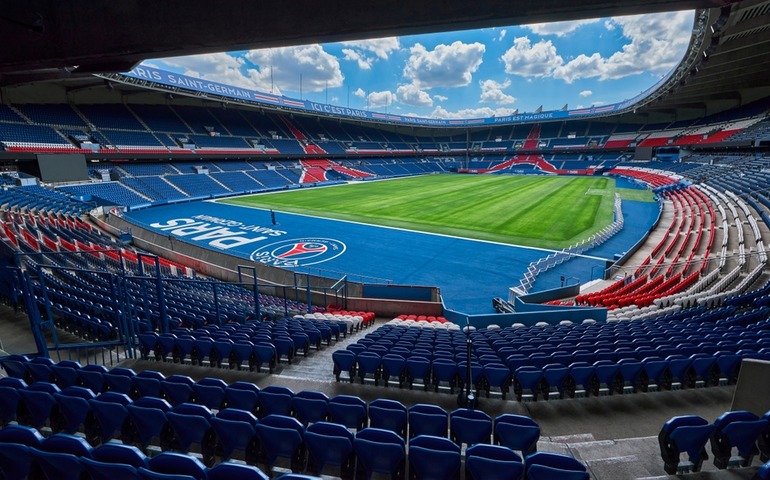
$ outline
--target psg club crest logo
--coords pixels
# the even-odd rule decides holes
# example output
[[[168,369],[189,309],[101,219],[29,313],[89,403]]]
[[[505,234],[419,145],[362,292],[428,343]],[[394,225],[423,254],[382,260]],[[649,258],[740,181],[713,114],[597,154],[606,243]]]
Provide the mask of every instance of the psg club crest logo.
[[[249,258],[253,261],[277,267],[296,267],[316,265],[333,259],[345,252],[346,245],[338,240],[323,238],[302,238],[298,239],[288,239],[266,245],[252,252]]]

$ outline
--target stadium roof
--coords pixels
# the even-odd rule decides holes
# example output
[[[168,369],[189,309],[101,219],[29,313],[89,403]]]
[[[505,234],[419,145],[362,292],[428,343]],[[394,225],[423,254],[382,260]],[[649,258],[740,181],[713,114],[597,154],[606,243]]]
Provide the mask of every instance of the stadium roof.
[[[700,0],[616,1],[598,0],[571,2],[566,0],[449,2],[430,0],[414,3],[371,1],[364,10],[356,3],[344,0],[318,7],[318,3],[304,0],[271,4],[270,9],[256,8],[252,0],[234,0],[228,3],[229,9],[211,8],[211,3],[194,0],[154,2],[138,0],[120,2],[39,0],[12,2],[0,18],[0,38],[13,47],[0,51],[0,85],[11,85],[46,79],[68,79],[76,89],[79,81],[91,86],[94,80],[77,80],[83,73],[126,71],[144,58],[337,40],[539,22],[695,8],[710,8],[705,22],[701,24],[700,41],[692,45],[689,54],[667,83],[624,121],[667,122],[707,115],[739,106],[770,95],[767,73],[770,62],[770,0]]]

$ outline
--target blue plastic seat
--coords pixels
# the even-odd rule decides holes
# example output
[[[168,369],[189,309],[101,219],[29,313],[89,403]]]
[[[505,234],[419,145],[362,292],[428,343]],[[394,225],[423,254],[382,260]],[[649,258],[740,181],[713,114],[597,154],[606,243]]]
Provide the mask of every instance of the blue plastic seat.
[[[2,377],[0,380],[0,426],[4,426],[16,419],[19,402],[21,398],[17,390],[29,387],[26,382],[20,378],[14,377]]]
[[[209,359],[214,348],[213,339],[207,336],[202,336],[194,338],[192,349],[190,353],[191,362],[195,365],[204,366],[205,362]]]
[[[367,428],[357,432],[354,439],[354,450],[358,459],[357,466],[358,473],[356,477],[368,480],[376,473],[387,475],[392,479],[400,480],[404,478],[405,472],[405,466],[406,452],[404,439],[391,431],[374,428]]]
[[[304,390],[295,394],[291,399],[293,414],[302,424],[306,426],[312,423],[326,420],[328,416],[328,405],[329,399],[326,394],[316,391]]]
[[[413,354],[406,359],[406,380],[408,388],[412,390],[415,380],[422,380],[425,392],[429,389],[430,381],[431,363],[428,357]]]
[[[191,356],[194,348],[195,337],[187,333],[179,333],[173,343],[172,352],[172,361],[175,363],[184,363],[188,357],[192,360]]]
[[[334,368],[333,372],[337,381],[340,382],[340,377],[343,372],[347,373],[350,383],[353,383],[354,379],[356,363],[356,354],[350,350],[344,349],[340,349],[333,352],[332,356]]]
[[[294,354],[295,356],[298,352],[302,352],[303,356],[307,357],[309,349],[311,342],[310,337],[307,333],[301,332],[293,332],[290,336],[294,346]],[[278,345],[276,345],[278,351]]]
[[[402,403],[395,400],[383,399],[375,399],[368,404],[369,427],[393,431],[406,439],[407,431],[408,412],[406,407]]]
[[[362,384],[365,383],[365,379],[369,374],[373,379],[376,387],[379,383],[381,372],[381,368],[382,360],[381,355],[370,351],[365,351],[358,354],[356,358],[357,374]]]
[[[259,388],[254,384],[250,382],[236,381],[226,387],[224,391],[225,397],[224,407],[229,408],[235,408],[248,411],[255,414],[258,410],[259,402]]]
[[[80,461],[81,457],[91,458],[93,448],[83,437],[60,433],[44,439],[39,448],[31,448],[34,463],[40,470],[47,480],[79,480],[83,471],[83,467]]]
[[[656,386],[658,390],[670,390],[672,383],[672,377],[669,366],[669,361],[659,357],[647,357],[642,360],[642,370],[640,374],[640,382],[642,391],[648,391],[652,385]]]
[[[24,366],[27,370],[27,374],[26,378],[31,382],[47,382],[54,383],[54,375],[51,367],[56,364],[50,357],[34,357],[30,359],[30,361],[25,363]]]
[[[395,353],[388,353],[382,356],[382,377],[384,386],[388,387],[390,378],[393,377],[397,378],[399,388],[403,388],[403,383],[405,379],[406,365],[406,357]]]
[[[519,480],[523,479],[524,471],[524,464],[520,456],[510,449],[505,447],[496,445],[477,444],[468,448],[465,453],[465,459],[466,480]]]
[[[339,424],[324,422],[317,422],[309,425],[304,434],[304,439],[308,454],[308,470],[320,476],[327,465],[338,467],[339,476],[344,479],[353,478],[354,473],[355,459],[353,446],[354,436],[347,428]]]
[[[520,452],[523,458],[537,451],[537,443],[540,437],[540,427],[534,420],[527,416],[515,414],[500,414],[494,420],[494,444],[501,445],[507,447],[515,451]]]
[[[57,401],[53,394],[62,392],[59,387],[52,383],[44,382],[36,382],[31,384],[26,388],[18,389],[17,392],[20,397],[18,408],[17,417],[20,424],[31,426],[39,429],[46,426],[49,422]]]
[[[450,393],[453,393],[458,383],[458,367],[456,362],[453,358],[439,357],[432,360],[431,365],[431,382],[433,383],[434,391],[438,392],[440,385],[444,384],[449,387]]]
[[[465,444],[471,446],[480,443],[489,443],[491,440],[493,426],[491,417],[481,410],[473,410],[465,408],[460,408],[453,411],[449,414],[450,430],[450,439],[459,445]]]
[[[113,392],[104,392],[89,400],[91,407],[91,411],[87,416],[84,425],[84,431],[89,442],[93,445],[105,443],[111,439],[116,437],[121,430],[128,415],[127,405],[133,402],[127,395]]]
[[[262,365],[267,365],[269,373],[272,373],[277,363],[277,352],[275,346],[271,343],[259,342],[254,345],[254,355],[255,353],[254,367],[258,373],[262,371]]]
[[[107,391],[112,391],[112,392],[128,394],[131,392],[132,384],[132,377],[136,376],[136,374],[132,369],[121,367],[115,367],[103,375]]]
[[[759,453],[756,443],[762,434],[768,427],[768,420],[744,410],[726,412],[715,420],[710,439],[712,453],[714,454],[714,465],[720,469],[726,469],[734,459],[742,468],[748,466],[752,463],[754,455]],[[733,447],[737,450],[738,458],[731,459]]]
[[[131,389],[129,395],[134,399],[146,396],[157,397],[161,397],[161,383],[166,377],[162,373],[151,370],[144,370],[131,378]]]
[[[514,373],[514,392],[518,401],[521,401],[525,393],[529,392],[532,397],[532,401],[537,399],[542,390],[543,374],[542,370],[534,366],[528,365],[517,368]]]
[[[225,399],[225,389],[227,385],[222,379],[216,378],[205,377],[192,385],[193,393],[192,402],[198,404],[204,405],[211,409],[220,409]]]
[[[83,367],[79,362],[71,360],[63,360],[51,366],[51,370],[53,373],[53,382],[63,389],[69,386],[73,386],[78,385],[79,379],[77,371]]]
[[[736,353],[722,350],[715,352],[714,356],[716,360],[715,363],[719,371],[720,379],[725,381],[729,384],[734,384],[737,380],[739,370],[742,357]]]
[[[223,363],[230,361],[230,355],[233,350],[233,340],[226,338],[215,338],[213,341],[213,348],[209,355],[210,366],[214,368],[221,368]]]
[[[708,457],[705,446],[714,428],[713,424],[696,415],[689,415],[685,416],[677,416],[672,418],[664,424],[658,436],[661,454],[664,464],[664,469],[670,476],[678,473],[699,472],[703,462]],[[688,457],[686,462],[681,461],[681,453],[686,453]]]
[[[290,416],[292,405],[292,399],[294,395],[293,391],[287,387],[274,385],[270,385],[259,391],[259,417],[261,418],[270,415],[275,415]]]
[[[290,460],[290,467],[292,471],[300,471],[302,462],[304,437],[304,428],[300,422],[292,417],[277,415],[268,415],[260,420],[256,427],[260,456],[266,468],[265,471],[270,474],[278,458],[286,458]]]
[[[164,451],[171,450],[183,453],[189,452],[194,444],[203,445],[204,439],[211,429],[210,420],[212,416],[212,412],[205,406],[188,403],[184,403],[179,405],[174,406],[170,411],[166,412],[166,417],[168,421],[167,426],[161,434],[161,446]]]
[[[290,337],[284,334],[285,335],[273,337],[273,343],[276,350],[276,359],[279,363],[281,359],[285,357],[288,364],[291,364],[296,351],[294,340]]]
[[[92,451],[92,458],[81,457],[80,461],[85,470],[90,476],[92,480],[138,480],[141,478],[138,469],[149,466],[148,459],[140,450],[133,446],[109,442],[97,448]]]
[[[268,480],[270,477],[257,467],[250,465],[246,465],[238,463],[228,462],[222,462],[207,471],[207,480]]]
[[[622,358],[617,362],[618,368],[618,373],[623,382],[624,386],[630,388],[632,392],[636,393],[643,388],[641,377],[643,367],[643,363],[641,361],[634,358]]]
[[[525,457],[524,461],[525,467],[525,477],[529,480],[588,480],[590,477],[584,465],[574,458],[570,456],[551,452],[537,452]]]
[[[32,463],[32,452],[31,448],[39,448],[44,440],[43,436],[35,428],[16,424],[10,424],[0,430],[0,470],[5,476],[6,480],[25,480],[29,475]],[[13,376],[7,378],[15,378],[20,381],[22,380]]]
[[[95,397],[94,393],[84,387],[72,386],[66,388],[59,392],[53,394],[57,403],[52,413],[51,424],[53,432],[62,432],[72,434],[76,433],[84,423],[87,416],[91,409],[89,400]]]
[[[440,436],[447,437],[448,431],[449,414],[442,408],[436,405],[428,404],[415,404],[408,409],[409,437],[415,437],[421,435]]]
[[[623,393],[624,384],[624,380],[620,372],[620,367],[615,361],[603,360],[598,360],[593,364],[595,377],[591,392],[594,396],[599,395],[602,389],[606,389],[608,394],[619,393]]]
[[[236,451],[243,451],[244,458],[250,463],[256,463],[255,443],[257,418],[249,411],[228,408],[220,411],[208,420],[215,435],[213,439],[214,445],[207,445],[204,454],[204,458],[215,453],[224,461],[230,460]]]
[[[690,356],[691,362],[691,367],[694,373],[696,385],[698,381],[703,382],[703,386],[711,386],[719,384],[719,375],[718,368],[716,365],[716,358],[712,355],[704,353],[696,353]]]
[[[156,351],[157,341],[159,335],[155,332],[142,332],[137,335],[139,342],[139,346],[141,358],[148,361],[151,351],[156,355],[156,360],[160,361],[160,357],[156,354],[159,353]]]
[[[256,356],[254,348],[254,344],[250,341],[242,339],[237,339],[232,345],[231,351],[229,355],[229,368],[239,370],[243,369],[245,363],[246,367],[252,372],[255,368],[255,364]]]
[[[586,396],[593,394],[593,388],[595,376],[594,366],[586,362],[574,362],[569,364],[568,374],[564,382],[565,386],[565,392],[569,398],[575,398],[578,391],[584,391]]]
[[[511,372],[509,368],[498,360],[499,361],[483,364],[483,375],[486,387],[487,397],[489,397],[491,388],[497,388],[501,393],[503,401],[505,400],[508,394],[512,380]]]
[[[190,402],[193,395],[193,387],[195,383],[191,377],[183,375],[174,374],[161,381],[161,392],[163,397],[173,406]]]
[[[421,435],[411,439],[409,446],[409,451],[410,479],[417,480],[432,480],[436,479],[455,480],[460,478],[461,456],[461,447],[447,438]]]
[[[0,360],[0,365],[6,372],[7,376],[18,378],[29,382],[28,372],[25,366],[30,360],[30,358],[24,355],[12,354]]]
[[[80,385],[90,389],[92,391],[97,395],[105,390],[104,374],[108,373],[108,369],[104,365],[88,364],[76,371],[80,381]]]
[[[207,480],[207,468],[197,458],[180,453],[170,452],[162,452],[149,460],[149,469],[140,468],[140,473],[149,471],[155,473],[168,475],[181,476],[179,478],[199,480]],[[169,480],[178,480],[167,477],[150,476],[149,478],[157,479],[162,478]]]
[[[138,446],[144,451],[151,443],[153,439],[158,438],[158,445],[161,433],[167,422],[166,413],[171,410],[171,406],[166,400],[155,397],[142,397],[130,404],[126,405],[128,416],[122,437],[125,442],[129,442]]]
[[[549,363],[542,368],[543,376],[542,388],[543,398],[548,401],[551,396],[551,394],[556,393],[559,400],[563,398],[566,391],[566,380],[570,370],[565,365]]]
[[[359,397],[350,395],[337,395],[329,400],[328,408],[330,421],[341,424],[348,428],[359,430],[364,428],[368,422],[367,403]]]
[[[695,385],[695,374],[692,368],[692,359],[688,356],[677,354],[672,354],[665,357],[668,364],[668,370],[670,374],[671,383],[677,382],[683,388],[693,388]]]
[[[471,385],[475,392],[477,398],[480,392],[484,386],[485,378],[483,374],[484,372],[482,364],[474,360],[471,363]],[[462,390],[466,390],[467,372],[468,372],[466,359],[458,362],[458,377],[457,375],[458,383],[458,387]]]

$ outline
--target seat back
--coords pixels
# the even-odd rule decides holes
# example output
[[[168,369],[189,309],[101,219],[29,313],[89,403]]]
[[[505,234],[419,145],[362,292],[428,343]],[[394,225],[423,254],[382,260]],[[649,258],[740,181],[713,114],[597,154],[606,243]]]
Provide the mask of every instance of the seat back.
[[[409,446],[410,477],[415,480],[426,479],[442,479],[451,480],[460,478],[461,454],[460,446],[446,438],[422,435],[411,439]]]
[[[421,435],[441,436],[446,437],[448,434],[448,428],[449,414],[443,409],[437,405],[421,404],[416,404],[408,409],[409,437],[415,437]]]
[[[304,435],[305,444],[309,455],[309,461],[308,470],[320,475],[326,465],[332,465],[340,468],[339,474],[343,478],[352,477],[355,460],[353,445],[354,437],[352,433],[342,425],[325,422],[317,422],[309,425]]]
[[[293,414],[302,424],[306,426],[311,423],[327,420],[328,412],[328,406],[329,398],[325,394],[321,392],[304,390],[299,392],[292,397],[291,402]]]
[[[405,441],[394,432],[373,428],[367,428],[357,432],[354,441],[354,449],[358,462],[358,468],[363,478],[369,479],[375,473],[387,474],[393,479],[402,479],[404,475],[406,454]]]
[[[462,408],[454,410],[450,414],[450,438],[459,445],[465,444],[469,446],[479,443],[489,443],[492,435],[492,419],[485,413],[479,410],[474,410]]]
[[[494,425],[494,443],[505,446],[515,451],[521,452],[524,457],[535,452],[540,435],[540,428],[537,422],[526,416],[514,414],[501,414],[495,418]]]
[[[505,447],[494,445],[477,444],[470,447],[466,450],[465,457],[466,480],[522,480],[524,472],[524,465],[521,457],[512,450]]]

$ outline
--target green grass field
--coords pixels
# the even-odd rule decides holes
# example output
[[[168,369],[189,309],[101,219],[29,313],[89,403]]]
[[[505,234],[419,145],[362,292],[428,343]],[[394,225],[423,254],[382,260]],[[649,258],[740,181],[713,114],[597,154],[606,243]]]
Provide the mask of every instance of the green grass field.
[[[484,175],[430,175],[383,181],[355,183],[339,186],[293,190],[219,200],[224,203],[297,213],[321,217],[409,229],[512,244],[551,248],[563,248],[600,230],[612,221],[615,180],[605,177],[575,177]]]

